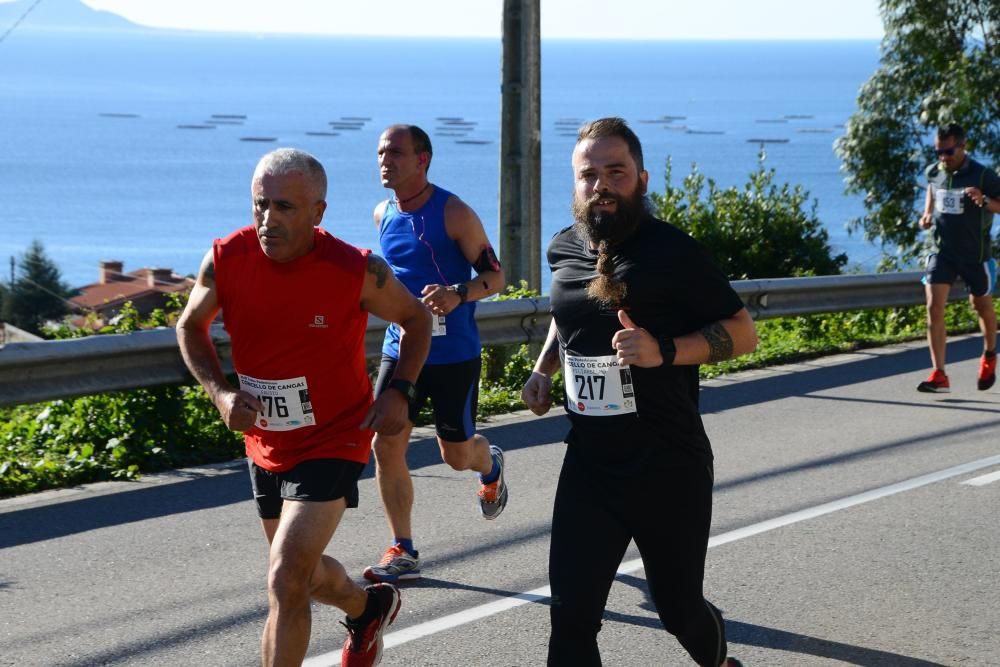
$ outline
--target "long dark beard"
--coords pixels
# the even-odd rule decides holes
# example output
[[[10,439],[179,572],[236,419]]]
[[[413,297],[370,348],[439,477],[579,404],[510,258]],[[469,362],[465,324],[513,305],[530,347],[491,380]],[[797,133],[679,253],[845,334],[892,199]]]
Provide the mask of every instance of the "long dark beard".
[[[587,295],[605,307],[617,308],[623,305],[627,290],[626,283],[614,277],[614,259],[610,252],[616,246],[631,237],[647,212],[641,188],[637,188],[633,197],[627,199],[611,194],[598,195],[585,202],[579,201],[575,196],[572,203],[572,211],[575,222],[574,227],[584,239],[596,245],[598,250],[597,269],[599,275],[587,285]],[[614,212],[593,211],[593,206],[601,199],[615,199],[616,207]]]

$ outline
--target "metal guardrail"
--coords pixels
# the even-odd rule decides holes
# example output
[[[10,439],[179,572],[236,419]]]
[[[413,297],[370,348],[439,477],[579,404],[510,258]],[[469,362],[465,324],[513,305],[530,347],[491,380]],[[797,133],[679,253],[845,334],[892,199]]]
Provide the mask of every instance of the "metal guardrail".
[[[193,382],[181,358],[174,329],[158,329],[127,334],[95,336],[86,338],[32,343],[13,343],[0,347],[0,406],[30,403],[103,392]],[[919,281],[922,272],[735,281],[731,283],[755,319],[841,311],[924,304],[924,291]],[[542,341],[546,336],[550,320],[548,297],[486,302],[477,305],[476,318],[483,344],[494,345]],[[379,355],[386,322],[370,316],[366,339],[366,352],[370,359]],[[231,370],[229,335],[217,324],[211,331],[226,372]],[[955,285],[950,296],[952,300],[964,297],[963,286]]]

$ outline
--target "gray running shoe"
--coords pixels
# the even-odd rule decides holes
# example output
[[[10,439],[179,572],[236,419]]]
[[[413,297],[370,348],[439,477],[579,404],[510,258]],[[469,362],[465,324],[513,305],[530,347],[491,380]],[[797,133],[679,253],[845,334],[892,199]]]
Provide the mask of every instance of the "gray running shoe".
[[[379,564],[367,567],[363,572],[363,577],[370,581],[385,583],[396,583],[400,581],[415,580],[421,577],[418,555],[412,555],[399,545],[393,545],[386,550]]]
[[[491,444],[490,451],[492,456],[498,461],[499,469],[499,475],[496,481],[490,484],[481,484],[478,494],[481,512],[485,519],[492,520],[498,517],[503,511],[508,501],[508,487],[505,481],[504,472],[504,455],[502,449]]]

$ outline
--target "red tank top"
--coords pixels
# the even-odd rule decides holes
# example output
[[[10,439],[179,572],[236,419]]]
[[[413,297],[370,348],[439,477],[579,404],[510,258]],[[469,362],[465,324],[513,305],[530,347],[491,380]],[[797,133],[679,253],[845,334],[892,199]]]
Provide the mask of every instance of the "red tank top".
[[[264,255],[253,227],[249,226],[213,243],[216,287],[226,329],[231,338],[233,362],[244,390],[262,397],[266,409],[254,427],[245,433],[246,454],[260,467],[280,473],[307,459],[335,458],[367,463],[373,432],[358,428],[372,402],[372,390],[366,367],[364,342],[368,315],[359,305],[369,250],[355,248],[317,227],[314,248],[306,255],[287,263],[274,262]]]

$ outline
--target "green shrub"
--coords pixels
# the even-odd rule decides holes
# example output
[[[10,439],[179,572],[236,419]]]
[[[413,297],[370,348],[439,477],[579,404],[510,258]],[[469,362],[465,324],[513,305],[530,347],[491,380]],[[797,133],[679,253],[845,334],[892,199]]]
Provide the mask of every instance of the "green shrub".
[[[828,242],[828,234],[817,217],[815,199],[807,209],[810,194],[800,186],[774,185],[775,171],[764,169],[766,154],[761,149],[759,169],[751,174],[743,188],[720,189],[712,179],[706,179],[694,166],[679,188],[672,185],[672,163],[667,159],[664,194],[650,192],[655,215],[684,230],[708,248],[718,266],[730,280],[839,274],[848,260],[845,254],[833,255]]]

